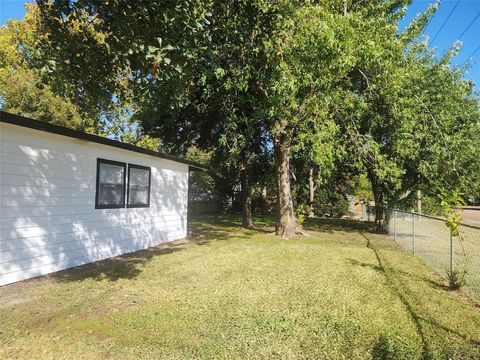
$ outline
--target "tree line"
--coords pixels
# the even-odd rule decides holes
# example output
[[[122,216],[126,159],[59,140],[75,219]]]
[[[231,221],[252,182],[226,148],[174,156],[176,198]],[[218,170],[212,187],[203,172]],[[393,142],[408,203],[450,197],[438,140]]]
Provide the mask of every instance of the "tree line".
[[[345,203],[345,193],[354,193],[366,200],[374,200],[377,207],[411,207],[419,192],[435,203],[455,193],[474,200],[480,195],[480,122],[478,98],[472,82],[463,78],[468,67],[451,65],[460,48],[457,42],[439,58],[421,34],[438,7],[435,3],[403,29],[398,26],[412,0],[361,1],[357,0],[299,1],[235,0],[216,1],[210,0],[149,1],[113,0],[105,1],[37,0],[36,5],[29,5],[25,20],[10,22],[0,30],[0,90],[4,109],[148,147],[196,158],[208,158],[210,176],[197,179],[196,186],[212,189],[227,199],[239,186],[244,227],[252,227],[252,208],[265,209],[271,202],[277,214],[276,234],[285,238],[291,238],[298,229],[298,217],[336,213]],[[376,225],[380,231],[388,221],[380,209],[376,214]]]

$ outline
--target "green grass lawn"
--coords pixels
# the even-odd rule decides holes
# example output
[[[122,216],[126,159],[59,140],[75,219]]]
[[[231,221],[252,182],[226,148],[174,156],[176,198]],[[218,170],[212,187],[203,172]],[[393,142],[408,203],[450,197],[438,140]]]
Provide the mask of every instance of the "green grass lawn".
[[[309,220],[305,227],[312,236],[283,241],[262,231],[240,229],[238,217],[214,217],[192,221],[190,239],[38,279],[0,288],[0,358],[44,359],[90,359],[231,358],[388,359],[480,359],[480,309],[462,293],[448,291],[440,277],[413,255],[402,251],[387,237],[369,233],[364,224],[347,221]],[[257,219],[263,226],[272,225],[267,218]]]

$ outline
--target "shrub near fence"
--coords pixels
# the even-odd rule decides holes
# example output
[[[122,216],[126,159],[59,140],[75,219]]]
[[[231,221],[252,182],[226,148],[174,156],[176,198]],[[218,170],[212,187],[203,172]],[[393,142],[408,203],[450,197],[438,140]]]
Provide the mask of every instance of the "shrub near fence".
[[[421,214],[394,209],[384,209],[390,213],[390,220],[388,226],[389,235],[405,249],[420,257],[429,266],[443,276],[450,272],[454,271],[458,274],[465,275],[466,288],[475,298],[480,299],[480,226],[465,224],[459,226],[460,236],[451,236],[450,230],[445,224],[444,219]],[[364,211],[364,219],[369,221],[374,219],[374,208],[370,207]]]

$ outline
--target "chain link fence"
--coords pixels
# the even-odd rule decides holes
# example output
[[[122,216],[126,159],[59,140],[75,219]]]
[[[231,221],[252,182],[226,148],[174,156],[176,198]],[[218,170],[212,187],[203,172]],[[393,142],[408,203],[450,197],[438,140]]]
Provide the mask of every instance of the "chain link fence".
[[[384,211],[389,213],[388,231],[390,236],[406,250],[421,258],[428,265],[444,277],[450,272],[454,271],[461,276],[465,275],[466,290],[476,298],[480,300],[480,226],[467,224],[461,224],[459,228],[460,236],[451,236],[450,231],[445,224],[445,219],[396,209],[385,209]],[[367,221],[374,221],[375,208],[365,206],[363,213],[363,219]]]

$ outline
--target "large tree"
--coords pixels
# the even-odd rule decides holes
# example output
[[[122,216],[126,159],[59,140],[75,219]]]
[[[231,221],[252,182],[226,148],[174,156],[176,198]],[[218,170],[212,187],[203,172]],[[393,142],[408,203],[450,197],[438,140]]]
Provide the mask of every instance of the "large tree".
[[[478,137],[470,136],[478,132],[478,100],[473,96],[471,84],[463,80],[462,69],[453,67],[450,62],[456,51],[455,47],[439,59],[429,50],[425,41],[416,39],[435,10],[433,6],[416,18],[405,31],[398,36],[396,28],[388,25],[396,24],[396,20],[379,22],[373,17],[370,22],[365,17],[366,32],[362,35],[370,40],[360,44],[356,49],[356,62],[348,78],[338,88],[344,102],[336,104],[337,119],[361,166],[366,172],[371,183],[376,207],[376,225],[379,230],[385,230],[389,220],[384,218],[384,207],[399,207],[412,205],[419,189],[429,188],[430,192],[439,193],[455,189],[463,192],[479,186],[475,173],[478,168],[478,161],[474,155],[479,149]]]
[[[38,53],[48,66],[56,87],[75,100],[79,106],[85,109],[109,109],[115,100],[122,102],[133,100],[140,107],[162,107],[177,106],[184,101],[185,90],[188,86],[189,69],[207,47],[209,15],[210,2],[201,0],[155,1],[112,0],[104,1],[37,0],[41,15],[39,25],[43,33]]]
[[[462,148],[477,150],[479,144],[466,140],[465,134],[478,131],[478,105],[461,73],[450,69],[448,55],[438,63],[416,39],[435,10],[433,6],[399,34],[397,24],[410,0],[360,1],[334,0],[322,2],[312,1],[205,1],[197,0],[161,2],[61,0],[51,1],[38,0],[42,14],[40,24],[43,34],[39,56],[45,60],[55,88],[74,98],[80,108],[108,110],[116,102],[133,104],[134,116],[152,135],[162,135],[165,144],[174,150],[184,152],[193,144],[203,150],[214,151],[224,164],[234,164],[242,178],[244,204],[248,205],[250,188],[247,176],[253,159],[274,150],[278,205],[277,234],[285,238],[293,237],[297,227],[290,181],[292,148],[305,152],[313,148],[312,156],[305,158],[310,168],[330,161],[331,148],[323,148],[325,129],[335,129],[348,152],[349,168],[368,174],[378,206],[393,205],[404,200],[423,184],[435,183],[439,187],[452,187],[459,179],[457,165],[462,163],[469,174],[479,168],[470,164],[471,155],[460,155]]]
[[[248,201],[251,186],[246,178],[250,158],[264,147],[268,131],[256,114],[261,106],[259,100],[263,94],[263,88],[259,80],[267,78],[270,68],[265,55],[266,43],[272,37],[285,9],[291,9],[287,0],[272,4],[267,1],[233,1],[223,2],[189,1],[140,3],[126,0],[106,2],[74,1],[58,1],[48,2],[39,0],[42,17],[41,25],[44,31],[44,54],[54,73],[68,82],[65,90],[83,103],[106,104],[111,98],[134,98],[138,111],[134,116],[154,134],[160,134],[175,149],[193,143],[204,149],[217,148],[225,157],[226,163],[237,162],[244,186],[244,201]],[[245,225],[249,225],[251,220],[246,216]]]
[[[43,82],[40,70],[36,68],[32,62],[32,53],[37,48],[38,34],[36,26],[38,14],[34,5],[28,5],[25,20],[10,20],[4,26],[0,27],[0,108],[8,112],[41,120],[68,127],[85,131],[91,131],[91,122],[89,118],[83,119],[75,106],[69,99],[56,94],[51,87]]]
[[[260,101],[256,87],[257,78],[256,74],[264,66],[262,46],[268,21],[262,13],[258,11],[258,3],[249,1],[225,1],[213,3],[209,20],[211,32],[208,49],[191,67],[187,100],[182,107],[157,107],[162,99],[157,99],[150,107],[146,106],[134,116],[148,129],[165,139],[173,151],[185,151],[185,147],[195,144],[204,150],[213,151],[215,159],[225,167],[233,168],[240,179],[243,221],[245,227],[252,227],[251,205],[252,183],[250,178],[252,158],[266,151],[265,146],[268,134],[255,114]]]
[[[63,90],[64,86],[59,86],[65,78],[59,73],[53,72],[51,68],[55,62],[49,61],[45,62],[41,60],[42,42],[45,38],[40,30],[41,25],[39,8],[33,4],[26,4],[26,13],[23,20],[10,20],[4,26],[0,27],[0,106],[2,110],[67,127],[83,131],[111,137],[122,141],[157,150],[159,141],[146,136],[140,127],[136,126],[129,115],[132,111],[133,101],[120,101],[113,97],[108,105],[101,110],[92,100],[87,102],[93,106],[82,105],[74,93],[69,93]]]

